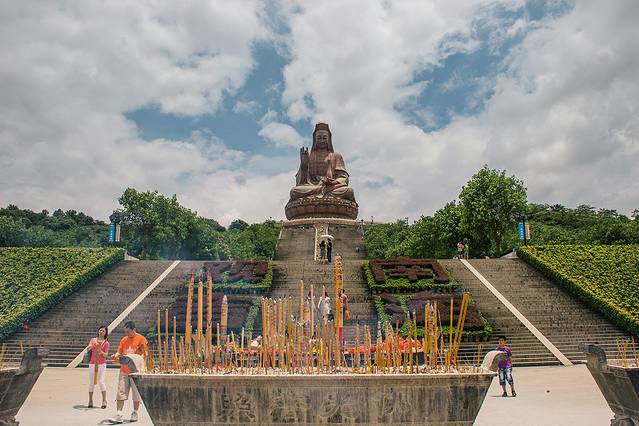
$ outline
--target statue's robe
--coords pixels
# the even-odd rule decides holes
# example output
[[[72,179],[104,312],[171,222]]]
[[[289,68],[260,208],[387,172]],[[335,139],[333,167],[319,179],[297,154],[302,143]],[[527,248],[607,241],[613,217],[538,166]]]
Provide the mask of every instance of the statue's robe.
[[[332,152],[329,150],[312,150],[309,155],[309,160],[306,169],[301,165],[296,175],[296,186],[290,190],[290,197],[291,201],[301,198],[310,197],[332,197],[344,199],[355,202],[353,189],[348,186],[349,182],[349,175],[346,169],[343,158],[338,152]],[[322,182],[322,178],[332,179],[332,184],[326,184]]]

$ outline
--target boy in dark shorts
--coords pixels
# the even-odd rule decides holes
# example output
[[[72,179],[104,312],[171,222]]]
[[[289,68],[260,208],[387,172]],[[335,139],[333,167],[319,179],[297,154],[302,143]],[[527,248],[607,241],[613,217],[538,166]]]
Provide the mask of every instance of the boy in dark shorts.
[[[507,397],[506,382],[510,385],[512,397],[516,397],[516,393],[514,387],[514,381],[512,375],[511,349],[506,345],[506,336],[500,336],[498,346],[495,350],[507,353],[506,354],[506,360],[502,361],[498,364],[499,372],[499,379],[500,385],[503,389],[502,397]]]

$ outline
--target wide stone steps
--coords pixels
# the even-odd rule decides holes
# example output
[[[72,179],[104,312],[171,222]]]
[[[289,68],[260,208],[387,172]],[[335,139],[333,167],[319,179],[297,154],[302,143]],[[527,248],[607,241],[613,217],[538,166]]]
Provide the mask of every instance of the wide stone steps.
[[[9,363],[18,363],[21,358],[21,348],[25,349],[36,346],[46,346],[52,351],[44,361],[51,365],[66,365],[81,351],[96,333],[99,326],[108,325],[150,284],[172,263],[168,261],[124,261],[79,289],[60,303],[29,324],[29,330],[16,332],[3,342],[7,350],[5,361]]]
[[[630,335],[584,304],[539,274],[531,267],[521,260],[495,260],[491,262],[474,260],[470,262],[503,294],[543,333],[573,362],[585,360],[585,355],[577,349],[579,344],[586,342],[599,344],[605,349],[609,357],[616,358],[618,350],[617,342],[630,339]]]
[[[334,298],[334,264],[320,264],[313,261],[314,227],[304,229],[297,227],[285,227],[278,242],[274,266],[274,281],[270,297],[277,298],[292,297],[294,301],[299,301],[300,279],[305,283],[305,296],[313,285],[315,297],[321,297],[322,286],[329,293],[330,297]],[[352,319],[344,322],[344,336],[347,344],[354,343],[356,325],[358,321],[363,330],[363,324],[369,325],[374,339],[377,332],[377,315],[372,303],[373,299],[369,293],[361,268],[361,259],[365,259],[365,253],[361,230],[353,226],[329,225],[329,232],[333,237],[333,255],[341,254],[343,258],[343,288],[349,298],[349,311]]]
[[[600,344],[611,358],[617,357],[617,341],[629,339],[630,335],[543,277],[521,260],[492,259],[490,260],[470,260],[472,265],[572,362],[584,362],[585,356],[578,348],[580,343],[588,342]],[[512,320],[518,322],[480,282],[459,261],[447,260],[442,262],[464,286],[468,287],[485,315],[493,325],[496,333],[503,332],[508,335],[510,344],[510,333],[519,326],[506,328],[504,322],[510,315]]]
[[[455,278],[463,287],[469,291],[481,311],[493,328],[494,333],[489,350],[497,346],[497,338],[501,335],[506,335],[508,344],[513,350],[513,356],[518,360],[526,360],[526,365],[556,365],[560,362],[479,280],[458,260],[441,260],[440,262]]]
[[[274,259],[277,260],[293,260],[297,259],[304,260],[313,259],[314,253],[314,247],[315,231],[312,226],[306,226],[302,227],[284,227],[281,232],[278,242]]]

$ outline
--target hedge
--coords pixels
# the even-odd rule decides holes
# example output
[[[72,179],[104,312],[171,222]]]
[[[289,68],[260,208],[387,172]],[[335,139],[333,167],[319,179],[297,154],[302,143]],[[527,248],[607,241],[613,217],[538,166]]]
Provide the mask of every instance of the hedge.
[[[252,339],[256,319],[261,308],[262,300],[262,296],[254,298],[250,309],[245,321],[244,327],[245,331],[245,336],[248,336],[248,338]]]
[[[260,282],[254,283],[241,280],[233,282],[222,281],[221,283],[214,283],[213,286],[214,291],[224,292],[228,294],[261,294],[271,289],[273,278],[273,273],[272,264],[267,265],[266,272]]]
[[[444,268],[440,268],[449,278],[449,282],[443,283],[439,283],[433,278],[424,278],[411,282],[406,278],[392,278],[386,277],[385,281],[381,284],[375,277],[371,265],[369,261],[363,261],[362,266],[369,288],[372,292],[377,294],[384,293],[412,293],[425,290],[432,290],[432,291],[449,293],[454,291],[460,287],[458,283],[451,277],[447,273]]]
[[[268,261],[264,260],[238,260],[234,261],[225,261],[205,262],[204,269],[210,273],[214,283],[228,283],[243,282],[255,284],[263,280],[268,271]]]
[[[23,323],[33,320],[91,280],[97,277],[109,268],[124,259],[124,250],[111,248],[90,249],[86,248],[0,248],[0,342],[20,328]]]
[[[471,296],[466,324],[462,334],[463,340],[467,341],[472,340],[489,340],[493,333],[493,329],[487,320],[476,306],[475,302]],[[374,296],[374,302],[380,324],[386,324],[393,325],[393,318],[388,312],[387,305],[384,300],[384,297],[390,305],[390,300],[397,300],[396,304],[400,304],[402,311],[402,316],[406,319],[414,307],[409,303],[413,298],[418,296],[423,297],[423,294],[409,295],[403,294],[397,295],[383,294]],[[445,337],[449,335],[448,314],[450,307],[448,301],[450,296],[432,293],[425,300],[437,301],[439,314],[446,321],[441,321],[440,330]],[[420,339],[424,336],[423,315],[420,315],[424,308],[420,308],[417,312],[417,334]],[[412,321],[402,321],[400,323],[400,334],[406,338],[412,329]],[[459,312],[456,310],[454,317],[454,322],[453,335],[455,334],[457,321]],[[457,293],[452,296],[456,298],[456,304],[461,303],[461,294]]]
[[[599,246],[577,245],[551,245],[547,246],[528,246],[520,247],[517,252],[519,257],[541,272],[546,277],[612,321],[633,334],[639,337],[639,245],[621,245]]]
[[[196,271],[196,275],[202,272],[210,271],[213,282],[213,290],[219,292],[223,292],[227,294],[252,294],[259,295],[271,289],[273,278],[273,266],[267,261],[223,261],[219,262],[206,262],[203,270]],[[184,275],[185,284],[183,285],[187,288],[191,277],[191,273]]]

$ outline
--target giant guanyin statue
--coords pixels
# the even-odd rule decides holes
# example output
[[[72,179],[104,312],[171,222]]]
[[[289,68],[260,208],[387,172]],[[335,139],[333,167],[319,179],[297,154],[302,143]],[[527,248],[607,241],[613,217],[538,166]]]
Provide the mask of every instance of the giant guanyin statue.
[[[296,185],[290,190],[290,199],[286,206],[286,215],[288,219],[294,219],[320,217],[331,217],[349,219],[356,219],[358,210],[358,206],[355,200],[353,189],[349,185],[349,175],[346,169],[343,158],[340,153],[333,151],[332,136],[327,123],[317,123],[313,135],[313,142],[310,152],[307,147],[300,148],[300,166],[296,176]]]

